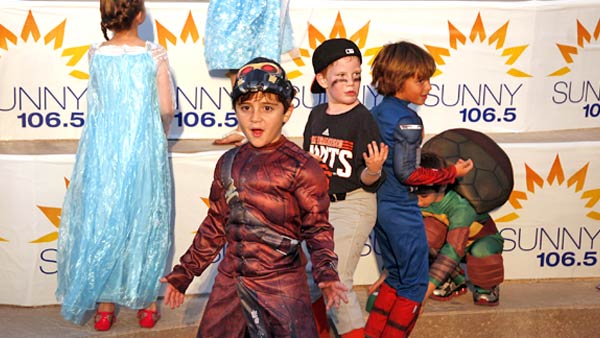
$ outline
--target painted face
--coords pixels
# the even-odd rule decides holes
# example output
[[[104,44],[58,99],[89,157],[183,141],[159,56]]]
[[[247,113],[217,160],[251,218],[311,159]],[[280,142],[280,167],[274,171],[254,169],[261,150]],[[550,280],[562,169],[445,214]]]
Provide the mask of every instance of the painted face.
[[[424,208],[430,206],[432,203],[441,201],[441,199],[443,199],[444,194],[442,193],[430,192],[431,193],[417,194],[418,201],[418,205],[420,208]]]
[[[319,83],[326,89],[328,101],[330,105],[350,105],[357,102],[361,81],[361,65],[358,57],[352,56],[348,56],[337,60],[330,65]]]
[[[431,85],[429,79],[418,79],[415,75],[405,81],[401,89],[397,92],[395,96],[400,99],[407,101],[417,105],[423,105],[427,98],[428,94],[431,89]]]
[[[293,105],[286,111],[284,111],[284,106],[279,100],[276,94],[262,92],[258,92],[243,102],[236,103],[235,109],[239,124],[249,143],[258,148],[266,146],[278,140],[282,133],[282,127],[284,123],[288,121],[293,110]]]

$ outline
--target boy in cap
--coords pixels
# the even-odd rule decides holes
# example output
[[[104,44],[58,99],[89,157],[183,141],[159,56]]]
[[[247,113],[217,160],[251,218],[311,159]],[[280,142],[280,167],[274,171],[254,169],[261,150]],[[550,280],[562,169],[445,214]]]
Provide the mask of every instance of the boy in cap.
[[[328,306],[338,306],[341,300],[346,301],[345,288],[340,282],[336,268],[337,258],[333,250],[333,229],[327,218],[329,202],[326,179],[317,161],[295,144],[282,135],[282,125],[290,119],[295,90],[279,64],[269,59],[256,58],[239,69],[231,96],[240,126],[249,142],[229,150],[217,162],[210,194],[210,205],[207,216],[200,226],[190,247],[170,274],[161,279],[167,286],[163,302],[172,308],[180,306],[184,300],[184,293],[195,275],[200,275],[212,262],[221,249],[227,244],[224,258],[218,267],[218,272],[197,333],[197,337],[316,337],[317,333],[311,311],[309,290],[305,276],[306,259],[301,253],[299,243],[304,240],[310,249],[314,278],[325,296]]]
[[[376,221],[376,202],[375,193],[384,179],[382,167],[388,153],[388,147],[382,143],[377,125],[368,109],[357,100],[361,82],[361,53],[357,45],[348,39],[338,38],[324,41],[313,53],[312,62],[316,76],[311,87],[312,93],[326,93],[327,102],[312,108],[304,132],[303,148],[321,161],[329,180],[328,192],[331,203],[329,210],[329,219],[335,230],[334,234],[335,250],[338,257],[338,271],[342,282],[348,289],[348,303],[330,311],[330,316],[337,332],[343,337],[364,337],[364,321],[361,307],[356,295],[352,290],[354,273],[364,245]],[[320,337],[329,337],[329,330],[322,300],[313,294],[313,308]]]

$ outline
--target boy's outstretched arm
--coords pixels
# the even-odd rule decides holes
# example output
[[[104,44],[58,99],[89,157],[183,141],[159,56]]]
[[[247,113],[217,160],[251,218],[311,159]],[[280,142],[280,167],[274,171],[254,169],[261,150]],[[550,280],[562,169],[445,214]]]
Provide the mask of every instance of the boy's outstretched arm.
[[[168,281],[165,277],[160,279],[160,283],[167,283],[163,301],[164,305],[169,306],[172,310],[180,306],[184,303],[185,296],[171,284]]]
[[[320,282],[318,285],[323,295],[326,302],[326,307],[328,311],[332,306],[338,308],[341,301],[348,304],[348,300],[346,295],[348,288],[344,284],[339,281],[328,281],[324,282]]]

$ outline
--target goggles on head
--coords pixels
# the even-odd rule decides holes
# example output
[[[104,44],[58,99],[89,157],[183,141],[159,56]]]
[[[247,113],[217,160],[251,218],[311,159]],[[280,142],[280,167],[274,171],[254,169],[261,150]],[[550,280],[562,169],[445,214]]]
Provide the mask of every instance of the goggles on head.
[[[242,67],[237,73],[235,85],[232,91],[231,96],[234,103],[241,95],[251,92],[257,92],[259,91],[277,94],[289,101],[291,100],[293,91],[291,82],[285,78],[283,71],[276,65],[270,62],[262,62],[258,63],[248,64]]]

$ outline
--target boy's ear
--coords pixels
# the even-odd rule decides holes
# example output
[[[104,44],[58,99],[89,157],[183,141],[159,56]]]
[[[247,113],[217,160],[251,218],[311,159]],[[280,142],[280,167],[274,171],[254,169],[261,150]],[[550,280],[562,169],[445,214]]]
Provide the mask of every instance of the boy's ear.
[[[318,84],[325,89],[327,89],[328,85],[326,84],[328,83],[326,78],[322,72],[317,74],[316,74],[315,78],[316,78]]]
[[[289,120],[292,114],[294,107],[291,103],[290,106],[284,114],[283,121],[284,124]]]

